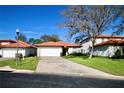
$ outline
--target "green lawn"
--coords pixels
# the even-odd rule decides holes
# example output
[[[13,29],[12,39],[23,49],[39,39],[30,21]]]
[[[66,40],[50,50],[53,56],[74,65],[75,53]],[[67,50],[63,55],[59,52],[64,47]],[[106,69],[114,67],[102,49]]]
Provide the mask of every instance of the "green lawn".
[[[36,57],[28,57],[26,58],[19,63],[17,67],[16,64],[16,60],[15,59],[11,59],[2,61],[0,61],[0,67],[6,66],[10,66],[11,68],[18,69],[32,70],[36,70],[36,69],[38,62],[38,58]]]
[[[88,57],[86,56],[80,56],[68,55],[70,56],[66,56],[64,57],[74,62],[84,65],[94,68],[98,69],[102,71],[116,75],[124,76],[124,59],[112,59],[101,57],[93,57],[92,59],[88,59]]]

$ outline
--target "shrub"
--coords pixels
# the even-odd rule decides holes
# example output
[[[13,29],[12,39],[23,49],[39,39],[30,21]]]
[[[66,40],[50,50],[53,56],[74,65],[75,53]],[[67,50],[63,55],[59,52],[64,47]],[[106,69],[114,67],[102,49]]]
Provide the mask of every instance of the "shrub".
[[[69,56],[82,56],[83,54],[82,53],[78,53],[74,52],[74,53],[69,54]]]
[[[117,51],[116,49],[115,55],[110,58],[124,58],[124,55],[121,54],[121,50],[119,48]]]

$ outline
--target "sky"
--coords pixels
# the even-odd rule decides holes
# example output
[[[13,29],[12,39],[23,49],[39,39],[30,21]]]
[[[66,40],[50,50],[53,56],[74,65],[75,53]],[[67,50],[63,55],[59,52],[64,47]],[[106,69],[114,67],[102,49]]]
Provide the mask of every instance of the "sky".
[[[68,33],[68,29],[60,28],[60,26],[59,26],[64,20],[63,16],[59,14],[62,12],[62,11],[68,9],[68,6],[56,5],[51,5],[45,6],[47,5],[35,6],[37,5],[33,6],[30,5],[26,6],[18,6],[20,5],[12,6],[13,5],[7,6],[1,6],[0,4],[0,39],[12,39],[14,40],[16,35],[16,31],[17,27],[19,29],[21,33],[25,34],[27,38],[31,38],[32,37],[37,39],[41,37],[42,35],[47,34],[57,34],[60,38],[61,40],[65,41],[70,42],[69,38],[67,38]],[[106,30],[105,34],[110,34],[112,31],[112,29],[107,31]]]
[[[60,28],[59,25],[63,22],[63,18],[60,14],[63,10],[67,9],[68,6],[45,6],[41,5],[43,6],[0,6],[0,39],[15,39],[16,31],[17,27],[20,31],[20,32],[24,34],[29,38],[33,37],[34,38],[39,38],[42,36],[40,35],[49,34],[56,34],[60,36],[60,39],[64,41],[68,41],[67,37],[66,37],[68,30],[63,28]]]

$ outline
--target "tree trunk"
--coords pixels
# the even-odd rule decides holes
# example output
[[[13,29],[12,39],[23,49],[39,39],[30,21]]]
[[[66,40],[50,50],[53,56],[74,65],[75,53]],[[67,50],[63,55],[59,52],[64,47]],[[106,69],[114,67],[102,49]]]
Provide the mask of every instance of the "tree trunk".
[[[90,53],[89,59],[92,59],[94,48],[95,40],[96,39],[92,40],[92,45]]]
[[[93,49],[94,49],[92,45],[92,47],[90,53],[89,59],[91,59],[93,55]]]

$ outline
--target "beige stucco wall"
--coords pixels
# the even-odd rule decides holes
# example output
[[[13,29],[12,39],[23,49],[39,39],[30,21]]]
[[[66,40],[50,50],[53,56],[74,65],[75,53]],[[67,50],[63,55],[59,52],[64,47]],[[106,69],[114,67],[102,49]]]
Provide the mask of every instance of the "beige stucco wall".
[[[81,52],[81,48],[76,48],[70,47],[68,50],[68,52],[69,54],[74,53],[80,53]]]
[[[87,42],[83,44],[82,43],[82,47],[81,50],[82,48],[82,53],[85,53],[83,54],[88,53],[89,53],[89,47],[93,45],[92,44],[91,41],[89,41]]]

